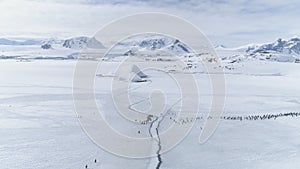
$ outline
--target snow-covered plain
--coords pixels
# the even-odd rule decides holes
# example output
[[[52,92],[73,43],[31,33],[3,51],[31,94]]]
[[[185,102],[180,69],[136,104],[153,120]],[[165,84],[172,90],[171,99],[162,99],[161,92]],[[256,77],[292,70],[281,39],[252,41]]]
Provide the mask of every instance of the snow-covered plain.
[[[131,159],[118,157],[102,150],[91,141],[81,128],[74,107],[72,93],[72,85],[74,69],[76,64],[76,60],[34,60],[30,62],[19,62],[15,60],[0,60],[0,139],[0,168],[40,169],[48,168],[59,169],[82,169],[86,167],[96,169],[145,169],[156,168],[157,164],[156,156],[151,159]],[[265,168],[276,169],[288,168],[295,169],[300,166],[300,117],[284,117],[270,120],[221,120],[217,129],[210,139],[202,145],[197,142],[203,123],[200,119],[187,138],[172,150],[161,155],[162,161],[160,169],[183,169],[204,168],[221,169],[228,168],[232,169],[251,168],[261,169]],[[274,114],[300,111],[300,64],[292,63],[284,63],[253,60],[240,63],[235,63],[231,65],[234,69],[226,69],[225,73],[226,83],[226,102],[223,116],[240,116]],[[110,113],[113,105],[108,100],[110,86],[108,82],[113,78],[109,73],[96,76],[96,94],[99,106],[105,113],[106,119],[117,129],[130,135],[137,137],[149,136],[147,132],[147,125],[121,127],[122,119]],[[200,72],[194,74],[199,86],[201,104],[200,112],[204,113],[208,111],[210,105],[211,93],[209,78],[206,73]],[[165,80],[168,78],[151,72],[144,72],[151,75],[151,84],[147,82],[139,83],[133,83],[133,88],[139,87],[134,93],[146,97],[147,89],[158,86],[167,89],[174,82]],[[170,90],[167,95],[170,100],[169,106],[178,99],[175,90]],[[167,118],[163,121],[166,126],[174,122],[170,113]],[[103,63],[104,70],[108,70],[116,63],[112,62]],[[163,124],[160,133],[165,129]]]

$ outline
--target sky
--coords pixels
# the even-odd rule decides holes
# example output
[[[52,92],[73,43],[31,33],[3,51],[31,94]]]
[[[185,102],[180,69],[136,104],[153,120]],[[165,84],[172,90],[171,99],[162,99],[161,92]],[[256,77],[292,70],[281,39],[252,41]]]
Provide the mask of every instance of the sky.
[[[34,0],[0,0],[0,37],[56,37],[87,36],[91,36],[105,25],[114,20],[124,16],[142,12],[160,12],[169,13],[185,19],[198,27],[211,41],[215,45],[223,45],[229,47],[234,47],[244,45],[251,43],[261,43],[274,41],[278,38],[285,38],[298,37],[300,34],[300,24],[299,20],[300,12],[300,1],[296,0],[202,0],[154,0],[150,1],[136,0]]]

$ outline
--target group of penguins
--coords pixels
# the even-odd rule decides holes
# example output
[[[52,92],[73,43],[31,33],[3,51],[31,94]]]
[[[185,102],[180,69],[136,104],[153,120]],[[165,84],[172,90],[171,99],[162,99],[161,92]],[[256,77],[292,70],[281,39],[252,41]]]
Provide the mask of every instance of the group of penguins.
[[[98,163],[97,159],[94,159],[94,164],[97,164]],[[85,169],[88,169],[89,167],[87,163],[85,166]]]

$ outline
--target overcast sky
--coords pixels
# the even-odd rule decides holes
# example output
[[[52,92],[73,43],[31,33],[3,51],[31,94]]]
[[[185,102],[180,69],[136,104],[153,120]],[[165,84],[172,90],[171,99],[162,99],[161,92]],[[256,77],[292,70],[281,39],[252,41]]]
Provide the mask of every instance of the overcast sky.
[[[0,0],[0,37],[14,37],[21,36],[26,37],[30,36],[39,37],[64,37],[84,35],[91,36],[103,26],[114,19],[124,16],[140,12],[163,12],[172,14],[183,18],[198,26],[200,30],[207,35],[214,45],[218,45],[222,44],[229,47],[237,46],[252,43],[259,43],[273,41],[279,37],[286,38],[294,37],[300,35],[300,24],[299,20],[300,12],[300,1],[296,0],[195,0],[154,0],[150,1],[134,0],[36,0]]]

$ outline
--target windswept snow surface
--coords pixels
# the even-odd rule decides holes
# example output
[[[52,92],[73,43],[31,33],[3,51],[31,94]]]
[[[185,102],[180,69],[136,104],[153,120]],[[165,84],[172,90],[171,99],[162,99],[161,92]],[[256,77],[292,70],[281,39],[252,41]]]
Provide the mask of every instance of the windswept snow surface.
[[[154,157],[150,159],[130,159],[118,157],[102,150],[91,141],[81,128],[76,115],[72,99],[72,86],[73,74],[76,62],[72,60],[58,61],[43,60],[28,62],[18,62],[14,60],[0,60],[0,106],[1,110],[0,125],[0,168],[7,169],[17,168],[24,169],[82,169],[86,167],[96,169],[155,169],[158,165],[158,158]],[[199,119],[187,138],[172,150],[160,155],[159,169],[180,169],[205,168],[222,169],[226,168],[235,169],[247,168],[266,169],[279,169],[286,168],[295,169],[300,166],[300,117],[284,117],[273,120],[241,121],[221,120],[219,126],[213,136],[205,144],[198,144],[198,139],[203,122]],[[223,116],[238,115],[245,116],[250,115],[280,113],[300,111],[300,64],[259,61],[247,61],[234,69],[226,71],[226,104]],[[132,108],[144,109],[149,103],[147,99],[149,91],[158,86],[166,90],[168,101],[165,105],[171,110],[162,120],[151,129],[151,133],[156,135],[164,131],[173,121],[177,107],[172,107],[178,100],[175,82],[163,74],[153,71],[144,71],[149,77],[152,82],[132,83],[132,101],[137,103]],[[109,101],[111,96],[109,92],[110,88],[109,82],[114,78],[108,74],[116,62],[104,62],[102,76],[96,76],[96,90],[97,102],[107,121],[117,130],[131,136],[138,137],[149,137],[149,125],[136,125],[128,124],[119,116],[114,113],[113,103]],[[208,111],[211,99],[211,90],[207,73],[194,73],[199,85],[199,91],[201,95],[201,106],[199,117]],[[181,119],[180,123],[184,124],[184,119]]]

